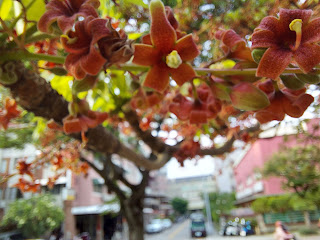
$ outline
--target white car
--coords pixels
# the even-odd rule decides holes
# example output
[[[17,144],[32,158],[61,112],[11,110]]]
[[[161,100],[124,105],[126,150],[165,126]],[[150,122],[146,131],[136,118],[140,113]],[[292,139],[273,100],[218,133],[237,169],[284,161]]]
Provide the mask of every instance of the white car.
[[[162,219],[162,224],[164,229],[167,229],[171,227],[172,225],[172,221],[169,219]]]
[[[145,229],[147,233],[157,233],[161,232],[164,228],[163,227],[162,220],[160,219],[154,219],[148,224],[147,224]]]

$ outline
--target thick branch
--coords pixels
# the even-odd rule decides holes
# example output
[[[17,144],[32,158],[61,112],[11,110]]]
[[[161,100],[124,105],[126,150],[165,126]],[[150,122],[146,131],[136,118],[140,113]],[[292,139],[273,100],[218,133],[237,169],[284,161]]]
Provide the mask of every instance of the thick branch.
[[[212,155],[210,156],[220,155],[224,153],[229,152],[232,148],[233,144],[236,139],[235,135],[233,135],[225,144],[218,148],[213,148],[215,147],[208,149],[202,149],[199,151],[199,155]],[[244,129],[239,132],[238,135],[240,135],[245,132],[255,132],[260,130],[260,124],[256,124],[256,125],[250,128]]]
[[[140,129],[139,122],[139,117],[136,113],[136,112],[131,109],[124,111],[124,112],[126,120],[128,121],[130,125],[134,130],[138,137],[144,141],[154,152],[160,153],[164,152],[167,147],[168,147],[160,138],[152,136],[151,131],[149,130],[144,131]]]
[[[18,81],[14,84],[6,86],[10,89],[13,96],[17,101],[19,105],[28,111],[33,112],[36,116],[40,116],[49,119],[54,119],[57,123],[62,123],[63,118],[68,115],[68,102],[60,95],[56,91],[52,89],[50,84],[37,74],[25,68],[23,64],[18,62],[12,62],[15,67],[13,70],[17,77]],[[88,139],[87,148],[90,150],[99,152],[106,155],[115,153],[122,157],[131,161],[138,166],[151,170],[156,169],[150,160],[146,158],[142,155],[137,153],[119,141],[119,139],[100,125],[95,128],[89,129],[86,134]],[[71,136],[80,140],[80,134],[75,134]]]

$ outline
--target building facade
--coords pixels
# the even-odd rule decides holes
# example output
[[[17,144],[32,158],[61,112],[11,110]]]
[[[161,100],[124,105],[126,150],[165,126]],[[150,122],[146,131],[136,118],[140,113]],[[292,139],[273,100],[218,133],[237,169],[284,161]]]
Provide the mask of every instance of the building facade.
[[[201,176],[184,178],[172,179],[168,180],[168,189],[167,193],[170,198],[178,197],[182,197],[188,201],[188,210],[193,211],[200,210],[204,209],[205,205],[204,197],[204,193],[208,193],[217,191],[216,185],[212,175],[205,176]]]

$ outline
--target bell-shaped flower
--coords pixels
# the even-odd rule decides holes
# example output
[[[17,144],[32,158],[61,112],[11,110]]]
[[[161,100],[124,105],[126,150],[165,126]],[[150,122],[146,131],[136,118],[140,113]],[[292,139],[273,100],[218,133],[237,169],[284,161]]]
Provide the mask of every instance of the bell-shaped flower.
[[[181,121],[188,120],[192,124],[200,124],[207,123],[208,119],[215,118],[221,109],[221,102],[213,96],[211,89],[205,84],[201,84],[197,89],[197,99],[193,101],[184,96],[179,93],[173,98],[172,102],[169,106],[169,110],[177,116]]]
[[[215,38],[222,41],[221,42],[220,47],[227,56],[232,59],[242,60],[253,61],[249,47],[247,47],[245,40],[238,35],[234,30],[228,29],[230,30],[220,30],[215,33]]]
[[[74,31],[69,31],[66,35],[62,35],[61,40],[65,51],[69,53],[65,62],[65,66],[70,73],[77,79],[83,79],[88,74],[93,75],[97,75],[101,69],[105,64],[111,65],[115,63],[121,63],[129,60],[133,54],[133,49],[131,46],[131,41],[126,40],[126,35],[121,35],[115,31],[110,23],[110,19],[104,19],[89,17],[84,20],[76,23]]]
[[[277,79],[287,66],[294,61],[302,70],[303,72],[307,73],[320,62],[320,47],[318,43],[320,40],[320,18],[316,18],[311,21],[312,10],[296,10],[280,9],[279,18],[269,16],[264,18],[260,24],[255,30],[252,36],[252,48],[255,49],[260,48],[267,49],[260,60],[256,75],[259,77],[267,77],[273,79]]]
[[[78,17],[85,17],[92,16],[97,18],[98,14],[96,10],[100,4],[99,0],[51,0],[46,6],[47,11],[43,14],[38,23],[38,29],[43,32],[51,32],[50,26],[56,21],[58,26],[64,34],[73,27]]]
[[[199,53],[199,52],[191,34],[185,36],[177,40],[177,33],[169,21],[165,11],[165,8],[163,4],[160,0],[152,0],[150,4],[151,20],[151,24],[150,37],[152,45],[146,44],[135,44],[135,51],[133,61],[136,64],[150,67],[143,85],[149,87],[159,92],[163,92],[167,87],[169,83],[169,77],[171,76],[175,80],[178,85],[181,85],[188,81],[192,80],[196,75],[194,69],[186,62],[194,59]]]
[[[256,112],[255,116],[257,120],[261,123],[266,123],[273,120],[282,121],[286,114],[292,117],[297,118],[301,117],[305,111],[314,100],[314,98],[310,95],[305,93],[306,89],[305,88],[298,90],[292,90],[285,88],[276,91],[272,84],[277,84],[271,80],[268,80],[264,82],[259,84],[259,88],[267,94],[269,98],[270,102],[269,106]]]

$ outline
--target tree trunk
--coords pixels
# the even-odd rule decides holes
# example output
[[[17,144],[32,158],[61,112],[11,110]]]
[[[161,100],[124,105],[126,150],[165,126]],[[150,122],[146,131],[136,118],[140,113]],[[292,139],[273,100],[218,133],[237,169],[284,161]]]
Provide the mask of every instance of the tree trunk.
[[[304,214],[304,218],[305,224],[307,227],[311,227],[310,215],[308,211],[304,211],[303,214]]]
[[[135,201],[132,197],[124,201],[122,208],[122,209],[127,221],[128,227],[129,232],[128,233],[129,240],[143,240],[144,238],[144,230],[143,209],[143,197]]]
[[[261,233],[266,233],[267,231],[267,229],[264,221],[263,214],[258,214],[256,217],[257,223]]]

